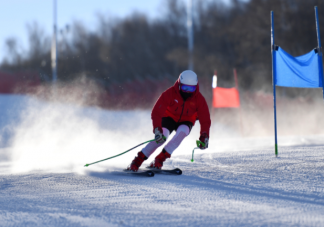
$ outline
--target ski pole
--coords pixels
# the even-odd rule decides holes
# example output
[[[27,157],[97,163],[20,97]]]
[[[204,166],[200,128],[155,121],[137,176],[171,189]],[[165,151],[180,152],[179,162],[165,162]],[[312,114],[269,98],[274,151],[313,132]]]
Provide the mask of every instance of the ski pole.
[[[200,148],[198,147],[197,147],[193,149],[192,153],[192,157],[191,162],[194,162],[194,150]]]
[[[151,140],[150,140],[142,143],[124,152],[114,156],[101,160],[91,163],[85,165],[84,167],[89,167],[87,166],[92,165],[103,161],[117,157],[126,153],[142,145],[150,142],[155,141],[155,139]]]
[[[195,149],[199,149],[200,147],[199,148],[200,145],[204,146],[206,145],[202,142],[198,140],[196,141],[197,147],[193,149],[192,153],[192,157],[191,162],[194,162],[194,151]]]

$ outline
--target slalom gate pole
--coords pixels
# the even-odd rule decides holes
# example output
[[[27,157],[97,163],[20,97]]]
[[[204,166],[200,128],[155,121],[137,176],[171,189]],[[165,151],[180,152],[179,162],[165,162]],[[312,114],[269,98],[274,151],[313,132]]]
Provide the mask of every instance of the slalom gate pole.
[[[322,56],[322,52],[320,33],[319,24],[318,11],[317,6],[314,7],[315,11],[315,15],[316,29],[317,36],[318,48],[318,55],[320,59],[319,65],[321,73],[322,73],[322,84],[323,98],[324,100],[324,78],[323,71]]]
[[[107,160],[120,156],[138,147],[142,145],[150,142],[155,141],[155,139],[151,140],[150,140],[142,143],[124,152],[114,156],[101,160],[91,163],[85,165],[84,167],[87,167],[94,164]]]
[[[192,153],[192,157],[191,162],[194,162],[194,150],[196,149],[200,149],[199,145],[201,145],[205,146],[206,145],[202,142],[198,140],[196,141],[197,147],[193,149]]]
[[[240,132],[242,137],[244,137],[243,129],[242,116],[242,112],[241,103],[239,107],[240,124]],[[236,68],[233,69],[235,84],[235,86],[238,92],[239,92],[239,88],[238,84],[237,73]]]
[[[271,11],[271,44],[272,62],[272,75],[273,91],[274,109],[274,124],[275,142],[275,155],[277,158],[278,154],[277,135],[277,125],[276,108],[276,78],[275,67],[275,55],[274,51],[276,51],[275,49],[275,45],[274,26],[274,22],[273,11]]]

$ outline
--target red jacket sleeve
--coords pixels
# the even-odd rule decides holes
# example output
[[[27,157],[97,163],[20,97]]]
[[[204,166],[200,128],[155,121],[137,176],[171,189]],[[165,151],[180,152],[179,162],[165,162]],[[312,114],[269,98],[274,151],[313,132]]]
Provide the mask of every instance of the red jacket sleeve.
[[[208,136],[209,138],[209,134],[211,123],[210,115],[208,106],[204,97],[200,94],[198,97],[198,108],[197,112],[199,121],[201,126],[200,135],[205,132]]]
[[[164,91],[158,99],[153,108],[151,115],[153,126],[153,132],[156,127],[162,127],[162,118],[164,115],[166,110],[170,103],[171,97],[171,89],[167,89],[169,90]]]

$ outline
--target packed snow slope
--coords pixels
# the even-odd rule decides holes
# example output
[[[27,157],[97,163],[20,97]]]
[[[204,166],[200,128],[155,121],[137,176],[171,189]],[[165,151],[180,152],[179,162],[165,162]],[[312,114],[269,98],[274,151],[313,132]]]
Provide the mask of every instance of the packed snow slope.
[[[220,124],[213,124],[209,149],[203,151],[195,150],[195,162],[190,162],[192,150],[199,135],[199,123],[193,130],[166,164],[165,168],[179,167],[184,171],[182,176],[156,175],[152,178],[135,177],[122,172],[140,149],[135,150],[117,158],[84,168],[84,164],[113,156],[153,137],[149,111],[110,111],[42,102],[36,99],[23,96],[4,96],[0,97],[1,146],[0,151],[0,226],[238,226],[324,226],[324,136],[279,137],[279,158],[274,158],[273,138],[239,138],[235,133]],[[219,138],[217,133],[226,133],[234,137]],[[143,164],[149,164],[152,157]]]

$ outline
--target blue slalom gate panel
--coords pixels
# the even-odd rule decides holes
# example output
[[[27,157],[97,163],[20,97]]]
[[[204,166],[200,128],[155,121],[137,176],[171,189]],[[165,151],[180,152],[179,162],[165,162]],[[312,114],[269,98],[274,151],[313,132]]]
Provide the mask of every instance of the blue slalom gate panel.
[[[279,86],[288,87],[313,88],[323,87],[323,83],[322,80],[323,76],[322,67],[322,56],[319,56],[314,50],[304,55],[298,57],[294,57],[289,54],[279,47],[277,51],[273,51],[274,57],[274,63],[275,85]]]

